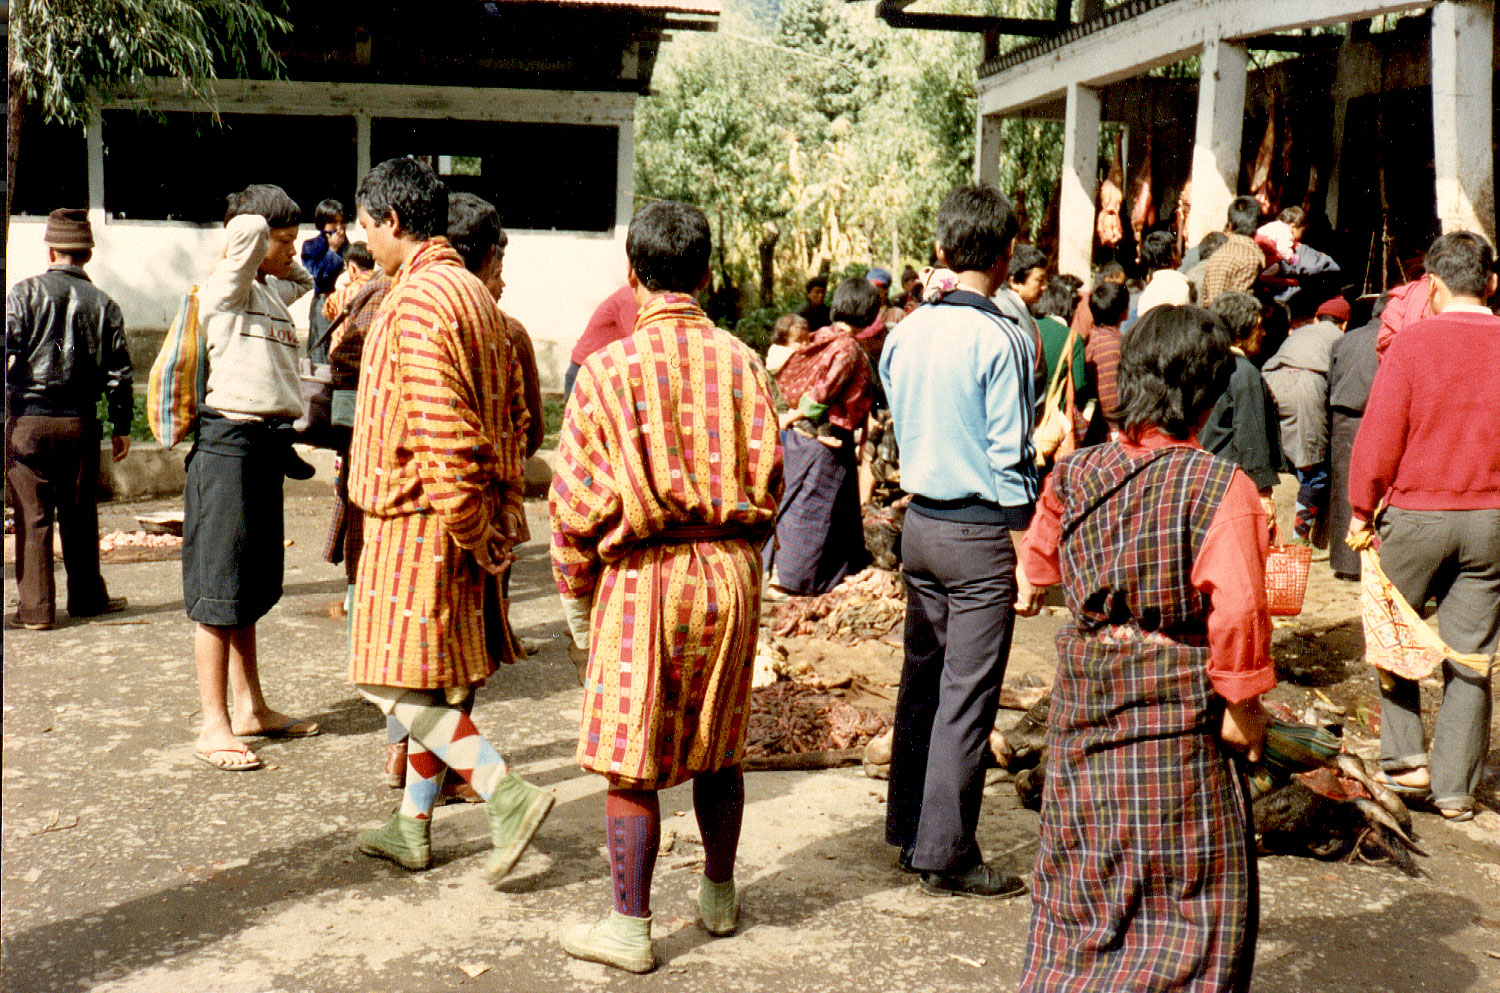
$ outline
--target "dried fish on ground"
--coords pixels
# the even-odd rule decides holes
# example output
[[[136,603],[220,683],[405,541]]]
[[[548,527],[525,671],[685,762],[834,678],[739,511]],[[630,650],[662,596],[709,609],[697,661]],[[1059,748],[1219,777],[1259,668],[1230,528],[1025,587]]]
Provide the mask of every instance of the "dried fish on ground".
[[[861,747],[887,729],[890,720],[877,712],[849,704],[833,696],[797,682],[784,681],[752,691],[746,758],[783,754],[834,751]]]
[[[813,635],[847,646],[892,635],[903,624],[905,613],[904,589],[898,575],[871,567],[855,575],[830,592],[816,597],[794,597],[775,605],[768,605],[770,615],[766,623],[776,636]]]

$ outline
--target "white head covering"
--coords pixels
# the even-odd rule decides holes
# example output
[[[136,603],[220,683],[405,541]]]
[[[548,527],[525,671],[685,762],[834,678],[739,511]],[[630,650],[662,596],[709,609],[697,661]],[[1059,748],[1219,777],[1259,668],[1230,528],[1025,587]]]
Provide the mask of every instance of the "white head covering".
[[[1154,307],[1162,305],[1184,306],[1190,302],[1190,284],[1184,275],[1172,270],[1161,270],[1152,274],[1149,282],[1139,298],[1137,309],[1138,318]]]

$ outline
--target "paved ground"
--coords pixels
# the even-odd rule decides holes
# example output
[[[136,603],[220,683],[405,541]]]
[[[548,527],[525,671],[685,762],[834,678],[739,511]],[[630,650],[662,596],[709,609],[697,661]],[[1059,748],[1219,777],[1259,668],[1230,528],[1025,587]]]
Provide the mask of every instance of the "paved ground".
[[[600,782],[572,764],[578,697],[540,542],[527,547],[517,571],[514,614],[521,637],[540,648],[535,657],[498,676],[480,695],[476,718],[522,773],[554,790],[560,801],[534,847],[499,893],[478,875],[488,846],[482,810],[450,806],[437,812],[437,868],[415,876],[354,852],[353,833],[386,817],[397,795],[379,784],[383,721],[351,690],[342,658],[343,624],[327,612],[343,591],[340,571],[319,561],[327,500],[308,495],[289,498],[286,597],[260,626],[264,679],[272,704],[319,720],[326,733],[306,742],[254,742],[268,767],[250,775],[215,772],[192,759],[197,699],[176,563],[108,566],[110,591],[132,598],[126,614],[40,633],[6,632],[4,656],[3,983],[13,991],[214,991],[218,993],[619,989],[784,991],[1013,989],[1024,949],[1028,904],[925,898],[896,870],[881,837],[883,786],[854,771],[751,774],[740,874],[745,909],[742,934],[713,941],[691,922],[700,848],[688,790],[669,791],[662,800],[672,844],[658,862],[655,935],[662,969],[637,978],[566,958],[553,937],[561,926],[601,913],[607,901]],[[1263,915],[1255,991],[1312,993],[1500,990],[1500,817],[1488,811],[1467,827],[1417,815],[1428,878],[1412,881],[1387,868],[1286,858],[1262,859]],[[991,857],[1024,872],[1034,856],[1036,816],[1018,807],[1009,785],[996,785],[987,796],[980,838]],[[1349,597],[1318,566],[1309,623],[1290,650],[1348,652]],[[1046,654],[1055,618],[1023,621],[1018,645]],[[130,527],[132,514],[171,504],[106,505],[104,528]],[[533,506],[533,531],[545,532],[540,508]]]

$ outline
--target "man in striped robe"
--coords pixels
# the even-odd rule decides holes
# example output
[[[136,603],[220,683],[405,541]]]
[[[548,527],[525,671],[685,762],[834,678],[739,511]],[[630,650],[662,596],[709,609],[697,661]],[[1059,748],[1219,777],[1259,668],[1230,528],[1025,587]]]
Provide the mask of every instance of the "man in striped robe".
[[[485,873],[494,882],[508,874],[553,804],[551,795],[510,773],[503,757],[477,730],[461,704],[503,661],[512,661],[514,644],[498,594],[496,577],[510,565],[522,507],[523,451],[526,415],[519,370],[490,293],[446,240],[448,192],[430,168],[405,158],[386,161],[367,174],[358,191],[359,218],[374,256],[393,281],[363,348],[348,487],[350,498],[366,516],[351,615],[351,673],[361,693],[410,733],[402,805],[383,828],[360,834],[359,850],[417,871],[431,866],[430,819],[446,765],[466,780],[485,802],[494,846]]]
[[[706,858],[698,894],[701,924],[713,936],[733,934],[739,918],[733,871],[744,806],[741,762],[747,727],[751,673],[759,619],[762,545],[773,525],[783,472],[771,386],[761,362],[742,342],[714,327],[691,296],[707,284],[711,233],[702,211],[681,203],[655,202],[634,217],[628,235],[629,280],[640,306],[633,335],[587,357],[568,402],[550,503],[553,567],[575,644],[588,649],[578,761],[607,779],[606,822],[615,910],[601,922],[572,929],[561,939],[568,954],[635,972],[652,970],[650,887],[660,833],[658,791],[690,780]]]

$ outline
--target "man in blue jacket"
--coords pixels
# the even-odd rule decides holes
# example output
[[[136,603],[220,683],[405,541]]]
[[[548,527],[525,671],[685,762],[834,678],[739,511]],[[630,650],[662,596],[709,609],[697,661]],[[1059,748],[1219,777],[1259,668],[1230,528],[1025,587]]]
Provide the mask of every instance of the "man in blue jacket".
[[[955,188],[942,202],[936,223],[939,263],[958,273],[956,290],[917,309],[890,334],[880,364],[902,461],[902,484],[912,496],[901,541],[907,596],[904,668],[897,702],[886,831],[887,843],[901,847],[901,868],[921,874],[920,885],[928,894],[1003,897],[1026,892],[1022,880],[985,863],[974,837],[984,782],[984,758],[1010,648],[1014,619],[1016,557],[1010,533],[1027,528],[1038,490],[1032,443],[1035,343],[1014,319],[1003,314],[989,299],[1004,281],[1017,224],[1011,203],[992,187]]]

